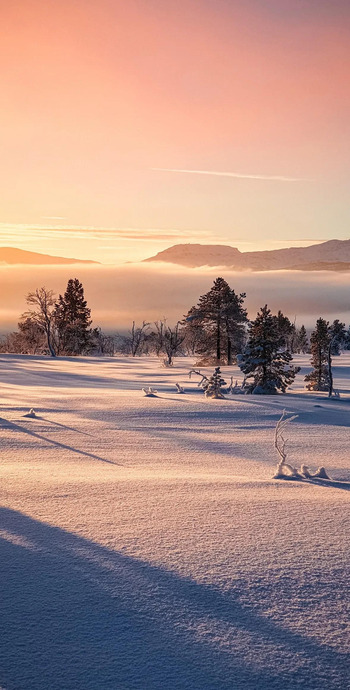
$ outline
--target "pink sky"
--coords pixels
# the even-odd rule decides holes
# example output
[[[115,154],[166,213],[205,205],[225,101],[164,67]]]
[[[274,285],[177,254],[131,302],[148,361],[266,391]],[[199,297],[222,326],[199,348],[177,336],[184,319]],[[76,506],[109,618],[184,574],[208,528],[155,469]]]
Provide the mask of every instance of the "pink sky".
[[[0,244],[109,262],[146,257],[178,241],[224,242],[252,249],[279,241],[287,245],[295,241],[348,237],[350,216],[348,204],[350,103],[350,6],[347,0],[249,0],[245,3],[234,0],[74,0],[4,0],[0,3],[1,37],[0,45],[2,106],[0,114],[2,136]],[[170,170],[229,172],[253,178],[174,172]],[[67,228],[85,228],[84,232],[67,233]],[[288,177],[284,180],[257,179],[253,177]]]

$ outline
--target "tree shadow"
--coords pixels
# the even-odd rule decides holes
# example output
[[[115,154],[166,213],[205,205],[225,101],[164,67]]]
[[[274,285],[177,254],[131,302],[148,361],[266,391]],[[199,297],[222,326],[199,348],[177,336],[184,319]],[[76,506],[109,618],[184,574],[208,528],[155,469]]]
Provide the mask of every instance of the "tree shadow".
[[[102,457],[84,450],[78,449],[63,443],[50,439],[43,435],[33,431],[13,422],[0,417],[0,424],[2,428],[6,428],[26,434],[59,448],[65,450],[96,460],[109,464],[123,466],[123,464]],[[26,419],[26,421],[33,421],[30,419]]]
[[[346,685],[346,657],[334,649],[277,624],[254,609],[240,603],[239,596],[246,583],[238,583],[238,594],[233,590],[226,592],[179,575],[165,569],[109,549],[59,528],[47,525],[18,512],[3,508],[0,512],[0,568],[3,591],[0,679],[6,690],[132,690],[281,690],[338,690]]]
[[[73,432],[92,437],[94,435],[89,433],[69,426],[58,422],[53,420],[48,419],[45,417],[40,417],[38,418],[43,420],[47,423],[54,425]]]
[[[312,478],[308,479],[302,479],[303,483],[307,483],[322,487],[326,487],[336,489],[340,489],[350,491],[350,482],[346,481],[338,480],[334,480],[330,479],[328,480],[320,478]]]
[[[76,433],[88,436],[93,436],[92,434],[58,422],[53,420],[49,419],[41,414],[37,413],[41,411],[36,406],[35,417],[25,414],[21,416],[26,419],[26,423],[32,419],[34,420],[44,421],[49,424],[51,424]],[[12,412],[16,411],[23,412],[27,412],[29,407],[15,407],[11,406],[6,409]],[[49,410],[45,408],[44,412],[51,412],[56,414],[60,411],[54,410]],[[71,411],[65,409],[64,412],[66,413]]]

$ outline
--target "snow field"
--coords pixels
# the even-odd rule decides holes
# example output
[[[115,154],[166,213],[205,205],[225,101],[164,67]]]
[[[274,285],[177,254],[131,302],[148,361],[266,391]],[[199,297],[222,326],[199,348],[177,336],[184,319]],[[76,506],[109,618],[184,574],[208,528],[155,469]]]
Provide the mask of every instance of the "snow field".
[[[341,390],[341,399],[328,401],[326,395],[303,392],[302,374],[298,375],[290,394],[277,396],[230,396],[223,400],[209,400],[186,375],[193,362],[180,358],[171,369],[163,369],[155,358],[50,358],[6,355],[1,357],[1,451],[0,568],[2,581],[0,683],[4,690],[159,690],[164,688],[207,690],[276,689],[335,690],[348,688],[347,568],[350,473],[349,443],[350,383],[350,354],[335,359],[335,387]],[[284,408],[300,416],[288,429],[291,464],[325,465],[334,483],[273,481],[277,457],[273,448],[273,429]],[[145,398],[140,389],[150,386],[158,390],[158,398]],[[223,379],[242,377],[234,367],[223,370]],[[296,357],[305,374],[309,357]],[[185,395],[177,395],[175,382],[185,387]],[[37,418],[23,417],[33,407]]]

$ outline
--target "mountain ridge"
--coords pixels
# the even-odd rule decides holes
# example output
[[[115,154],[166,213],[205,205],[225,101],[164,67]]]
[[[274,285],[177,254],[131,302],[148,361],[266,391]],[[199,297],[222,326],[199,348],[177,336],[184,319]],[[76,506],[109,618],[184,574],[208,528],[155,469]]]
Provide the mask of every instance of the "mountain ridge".
[[[197,268],[205,266],[220,266],[236,270],[268,271],[275,270],[348,270],[350,266],[350,240],[338,240],[334,239],[304,247],[294,247],[271,250],[264,250],[252,252],[242,252],[235,247],[227,245],[178,244],[142,261],[146,262],[153,262],[160,261],[185,266],[191,268]]]

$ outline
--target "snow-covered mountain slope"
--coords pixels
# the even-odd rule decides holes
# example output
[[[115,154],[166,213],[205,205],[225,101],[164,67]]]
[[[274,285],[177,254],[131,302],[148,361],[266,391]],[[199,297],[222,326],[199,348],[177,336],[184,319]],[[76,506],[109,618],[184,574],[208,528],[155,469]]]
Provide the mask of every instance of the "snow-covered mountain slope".
[[[191,361],[179,359],[172,369],[163,369],[155,358],[57,358],[6,356],[0,358],[1,415],[0,512],[0,570],[1,584],[0,647],[0,686],[9,690],[345,690],[348,686],[347,569],[350,468],[349,451],[350,355],[336,358],[335,386],[343,392],[338,400],[301,392],[308,358],[295,358],[303,368],[290,394],[270,397],[231,396],[224,400],[208,400],[187,375]],[[273,445],[273,429],[283,409],[299,415],[288,430],[290,459],[294,464],[325,465],[333,482],[272,480],[277,459]],[[158,398],[144,398],[141,387],[157,388]],[[235,368],[224,369],[224,378],[241,376]],[[176,382],[185,387],[185,394],[176,394]],[[37,417],[25,416],[32,407]]]
[[[182,244],[175,245],[144,261],[160,261],[173,263],[189,267],[210,266],[223,266],[238,270],[254,270],[258,271],[287,269],[312,270],[346,270],[344,264],[350,261],[350,240],[332,240],[319,244],[306,247],[294,247],[276,250],[249,252],[240,252],[237,248],[221,245]]]

